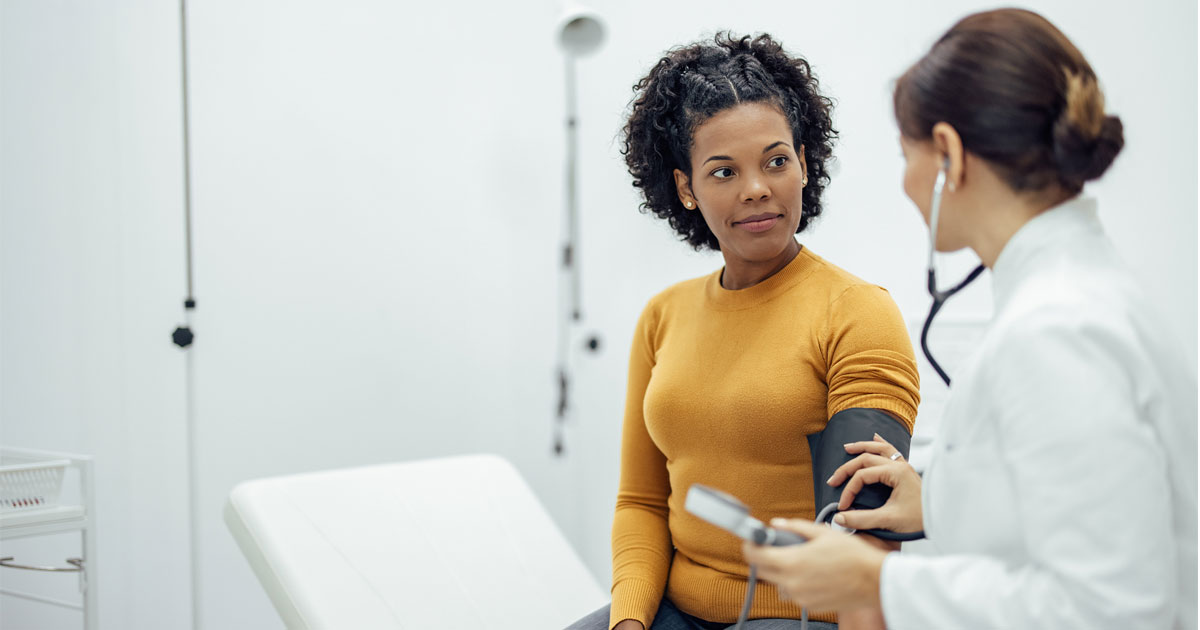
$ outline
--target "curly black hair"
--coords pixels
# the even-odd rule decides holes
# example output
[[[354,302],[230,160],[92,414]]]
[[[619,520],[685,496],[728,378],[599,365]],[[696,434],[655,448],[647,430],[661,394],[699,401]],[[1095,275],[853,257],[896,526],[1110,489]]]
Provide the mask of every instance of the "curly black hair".
[[[818,81],[805,58],[790,55],[769,35],[735,37],[727,32],[717,33],[711,42],[703,41],[670,50],[634,87],[635,95],[623,134],[623,153],[635,187],[641,190],[645,200],[639,207],[644,212],[649,211],[666,220],[694,249],[720,250],[719,243],[699,212],[687,211],[679,200],[673,174],[676,168],[691,176],[690,156],[695,128],[716,114],[741,103],[764,102],[778,107],[791,124],[795,146],[803,145],[810,180],[803,192],[802,216],[796,233],[802,232],[821,211],[821,195],[829,180],[826,167],[837,132],[832,126],[831,114],[832,101],[818,92]]]

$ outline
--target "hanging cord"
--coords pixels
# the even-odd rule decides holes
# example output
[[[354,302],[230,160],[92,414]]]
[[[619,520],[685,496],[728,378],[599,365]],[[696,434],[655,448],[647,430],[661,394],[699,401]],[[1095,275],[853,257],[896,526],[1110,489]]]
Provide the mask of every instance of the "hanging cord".
[[[185,323],[174,330],[172,336],[173,343],[183,349],[188,349],[193,343],[195,336],[191,328],[192,316],[196,306],[193,280],[192,189],[191,185],[190,138],[187,20],[187,0],[179,0],[180,30],[183,173],[185,242],[187,294],[183,304]],[[200,529],[197,518],[200,512],[198,468],[199,464],[196,418],[195,365],[194,352],[189,350],[186,357],[185,371],[186,421],[189,527],[190,586],[191,626],[194,630],[202,627],[201,594],[201,578]]]
[[[736,623],[736,629],[741,630],[748,616],[753,600],[754,595],[756,588],[756,566],[752,564],[749,571],[747,593],[745,597],[743,605]]]
[[[192,197],[191,186],[189,91],[187,44],[187,15],[186,0],[180,0],[181,86],[182,128],[182,149],[184,200],[185,256],[187,291],[184,303],[184,311],[185,323],[177,327],[172,334],[172,342],[181,348],[188,348],[194,341],[195,335],[191,328],[192,313],[196,306],[194,291],[191,201]]]
[[[757,569],[755,565],[751,564],[749,570],[747,591],[742,608],[735,626],[735,630],[742,630],[747,619],[752,605],[756,589],[757,577]],[[807,609],[802,607],[801,612],[801,625],[800,630],[807,630],[808,626],[808,614]],[[835,508],[837,504],[833,504]]]
[[[756,589],[757,573],[755,565],[750,565],[747,593],[744,603],[735,626],[735,630],[742,630],[748,616],[753,600],[754,594]],[[808,614],[806,608],[802,608],[801,615],[801,626],[800,630],[807,630],[808,626]]]
[[[565,425],[572,407],[570,400],[572,380],[571,365],[570,330],[579,323],[582,317],[580,302],[580,275],[578,255],[578,210],[577,187],[578,122],[577,109],[575,59],[567,54],[565,83],[567,108],[566,129],[567,142],[565,172],[565,209],[566,237],[562,252],[560,283],[560,294],[565,283],[565,305],[560,304],[560,311],[558,315],[558,363],[556,381],[558,388],[558,401],[553,430],[553,453],[560,458],[565,453]]]

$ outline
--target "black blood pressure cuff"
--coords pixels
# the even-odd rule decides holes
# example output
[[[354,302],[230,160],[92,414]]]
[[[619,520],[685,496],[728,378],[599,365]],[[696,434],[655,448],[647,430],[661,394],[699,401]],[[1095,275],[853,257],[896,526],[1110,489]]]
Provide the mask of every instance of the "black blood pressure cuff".
[[[826,482],[840,466],[859,455],[846,452],[844,445],[853,442],[872,441],[876,433],[898,450],[907,460],[912,436],[905,426],[894,417],[879,409],[851,408],[835,414],[829,421],[823,431],[807,436],[812,459],[815,509],[818,513],[827,505],[839,501],[846,482],[836,487],[830,486]],[[872,509],[882,506],[890,496],[892,488],[880,483],[866,485],[857,495],[849,509]]]

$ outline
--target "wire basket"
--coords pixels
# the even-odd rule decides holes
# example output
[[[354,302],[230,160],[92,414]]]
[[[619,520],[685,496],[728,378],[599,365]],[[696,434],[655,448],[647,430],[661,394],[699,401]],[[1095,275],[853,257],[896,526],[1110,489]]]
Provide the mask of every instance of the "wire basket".
[[[65,459],[59,460],[27,461],[14,457],[7,457],[0,461],[0,513],[6,513],[42,509],[57,506],[66,468],[71,462]]]

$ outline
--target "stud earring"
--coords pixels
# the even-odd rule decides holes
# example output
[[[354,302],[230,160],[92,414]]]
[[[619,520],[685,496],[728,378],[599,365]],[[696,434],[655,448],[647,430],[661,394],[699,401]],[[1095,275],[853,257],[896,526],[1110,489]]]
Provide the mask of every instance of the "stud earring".
[[[692,209],[694,204],[690,201],[686,201],[688,202],[685,202],[685,207],[688,209]]]

